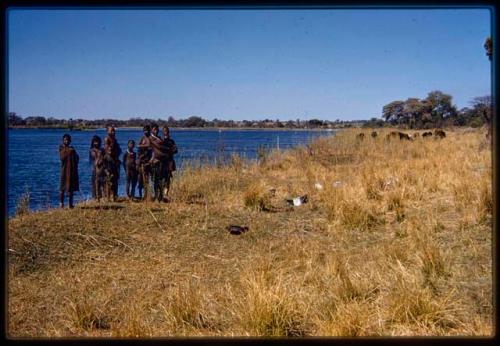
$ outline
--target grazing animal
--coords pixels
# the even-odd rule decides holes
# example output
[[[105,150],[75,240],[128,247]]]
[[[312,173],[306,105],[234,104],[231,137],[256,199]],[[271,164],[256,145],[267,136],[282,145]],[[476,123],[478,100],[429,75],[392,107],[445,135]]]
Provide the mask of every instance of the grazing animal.
[[[374,130],[371,134],[372,139],[373,138],[376,138],[378,135],[379,134],[375,131]]]
[[[435,130],[434,132],[434,136],[437,138],[441,138],[441,139],[446,137],[446,133],[442,130]]]
[[[410,137],[411,136],[407,134],[402,132],[398,132],[399,136],[399,139],[402,140],[406,140],[410,141],[414,140]]]
[[[357,139],[362,140],[364,139],[365,135],[364,133],[360,133],[357,135]]]
[[[399,132],[395,131],[391,131],[386,137],[387,141],[388,140],[392,138],[395,138],[399,136]]]
[[[430,137],[432,136],[432,132],[428,131],[426,133],[425,131],[422,135],[422,137],[427,138],[425,137]]]

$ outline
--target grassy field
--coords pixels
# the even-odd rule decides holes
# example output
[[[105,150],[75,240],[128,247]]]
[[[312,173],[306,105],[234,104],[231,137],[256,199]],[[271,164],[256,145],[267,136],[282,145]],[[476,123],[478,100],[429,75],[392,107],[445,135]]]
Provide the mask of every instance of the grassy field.
[[[234,156],[227,167],[189,167],[176,174],[169,204],[127,202],[112,204],[82,204],[71,210],[53,210],[19,215],[9,220],[8,335],[14,337],[108,336],[113,337],[204,336],[457,336],[487,336],[492,334],[492,181],[491,152],[484,139],[484,131],[457,129],[449,132],[444,140],[418,139],[414,141],[384,140],[387,130],[373,140],[368,134],[362,142],[356,139],[357,130],[345,130],[332,137],[320,138],[308,146],[284,152],[270,152],[258,162],[246,163]],[[308,202],[300,206],[288,206],[285,199],[308,194]],[[232,224],[250,227],[247,233],[230,235],[225,228]]]

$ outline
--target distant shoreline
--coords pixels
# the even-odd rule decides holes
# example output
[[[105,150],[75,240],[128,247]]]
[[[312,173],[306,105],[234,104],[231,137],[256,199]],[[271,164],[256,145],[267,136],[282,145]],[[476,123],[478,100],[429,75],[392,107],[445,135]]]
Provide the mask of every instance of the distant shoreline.
[[[219,130],[236,130],[277,131],[331,131],[340,130],[344,128],[286,128],[272,128],[264,127],[260,128],[252,127],[169,127],[170,129],[175,130],[180,130],[184,131],[189,130],[204,130],[208,131]],[[88,131],[104,129],[106,127],[90,127],[69,129],[65,127],[46,127],[24,126],[17,126],[15,127],[8,127],[9,130],[24,130],[28,129],[47,130],[66,130],[71,132],[76,131]],[[131,130],[142,130],[142,127],[115,127],[116,129]]]

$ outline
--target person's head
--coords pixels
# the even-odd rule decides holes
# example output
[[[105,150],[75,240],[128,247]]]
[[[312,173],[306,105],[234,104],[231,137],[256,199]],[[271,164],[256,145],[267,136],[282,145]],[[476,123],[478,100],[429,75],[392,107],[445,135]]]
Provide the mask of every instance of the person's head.
[[[68,147],[71,142],[71,136],[68,134],[64,134],[63,137],[63,144]]]
[[[92,137],[91,144],[91,148],[100,148],[101,146],[101,138],[99,136],[95,135]]]
[[[151,126],[151,133],[155,136],[159,135],[158,134],[159,128],[157,124],[155,123],[154,122]]]
[[[145,125],[143,128],[143,132],[146,137],[150,137],[149,136],[151,132],[151,127],[149,125]]]
[[[113,136],[115,135],[115,129],[114,125],[110,124],[107,124],[106,127],[107,134]]]
[[[163,126],[162,129],[162,133],[163,131],[164,138],[169,138],[169,127],[167,126]]]
[[[127,145],[129,150],[133,150],[135,145],[135,141],[133,140],[129,140]]]

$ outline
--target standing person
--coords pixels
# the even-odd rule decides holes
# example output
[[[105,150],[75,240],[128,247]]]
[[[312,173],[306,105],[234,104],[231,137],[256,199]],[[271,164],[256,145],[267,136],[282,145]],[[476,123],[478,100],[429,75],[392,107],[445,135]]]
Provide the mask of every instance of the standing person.
[[[120,162],[113,158],[112,147],[108,146],[105,150],[104,154],[102,158],[99,162],[101,166],[101,171],[103,176],[103,180],[104,194],[107,201],[115,201],[116,199],[115,187],[117,179],[117,172],[120,168]]]
[[[71,136],[68,134],[63,134],[63,143],[59,147],[59,153],[61,162],[60,179],[60,192],[59,196],[60,206],[62,209],[64,206],[64,193],[67,191],[70,208],[74,208],[73,201],[73,195],[74,191],[79,191],[79,186],[78,167],[79,157],[75,149],[70,145],[71,141]]]
[[[151,129],[149,125],[144,125],[143,130],[144,136],[140,140],[137,147],[138,148],[137,152],[138,160],[137,158],[138,176],[138,188],[139,198],[143,197],[142,191],[144,187],[144,199],[148,198],[148,188],[150,173],[150,162],[152,155],[152,151],[151,147],[150,142]]]
[[[171,182],[172,176],[173,178],[173,173],[176,169],[175,161],[173,156],[178,153],[178,149],[174,140],[170,138],[169,127],[165,125],[162,127],[163,137],[163,145],[165,146],[165,150],[167,155],[166,161],[165,180],[165,184],[163,192],[164,198],[168,198]]]
[[[102,148],[98,153],[94,163],[95,167],[95,180],[96,192],[97,200],[100,201],[103,196],[105,191],[106,177],[106,172],[105,153]]]
[[[135,190],[137,182],[137,178],[138,174],[136,166],[136,153],[134,152],[135,142],[134,140],[129,140],[127,146],[126,152],[123,156],[122,161],[126,176],[126,192],[127,198],[131,199],[135,197]]]
[[[106,127],[107,135],[104,140],[104,148],[106,155],[110,156],[109,162],[113,162],[112,170],[113,180],[111,181],[112,186],[113,200],[118,196],[118,184],[120,169],[120,162],[119,157],[122,151],[115,136],[115,129],[114,125],[108,124]]]
[[[96,172],[97,172],[97,165],[99,157],[102,153],[101,143],[101,139],[98,135],[94,135],[91,140],[91,145],[89,151],[89,161],[92,167],[91,182],[91,186],[92,198],[95,199],[101,198],[98,195],[98,180]]]
[[[151,167],[151,176],[153,180],[154,191],[153,200],[157,200],[160,203],[163,199],[163,190],[165,183],[165,179],[167,167],[167,152],[166,148],[163,143],[163,139],[159,135],[159,128],[157,124],[153,124],[151,127],[151,132],[150,141],[152,150]]]

